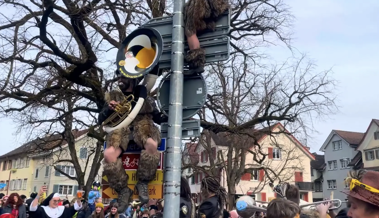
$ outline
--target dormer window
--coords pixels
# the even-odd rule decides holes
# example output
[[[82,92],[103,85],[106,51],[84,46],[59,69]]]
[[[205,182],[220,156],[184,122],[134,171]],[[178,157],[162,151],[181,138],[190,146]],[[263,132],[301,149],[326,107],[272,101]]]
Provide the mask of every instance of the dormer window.
[[[379,140],[379,131],[375,132],[374,133],[374,138],[375,140]]]
[[[341,150],[342,150],[342,140],[338,140],[340,141],[334,141],[333,144],[333,149],[334,151]]]

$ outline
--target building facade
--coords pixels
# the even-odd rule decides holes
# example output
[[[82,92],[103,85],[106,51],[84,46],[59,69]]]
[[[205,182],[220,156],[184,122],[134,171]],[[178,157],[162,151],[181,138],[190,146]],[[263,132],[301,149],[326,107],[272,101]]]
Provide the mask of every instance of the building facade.
[[[75,179],[76,175],[75,169],[70,161],[64,160],[72,160],[67,144],[61,143],[58,145],[51,142],[43,145],[37,143],[40,140],[34,140],[0,157],[0,183],[11,181],[9,185],[0,191],[2,193],[9,194],[15,192],[28,196],[33,192],[38,192],[41,186],[46,185],[48,188],[48,192],[55,192],[60,194],[64,198],[70,200],[75,197],[76,191],[79,187]],[[86,172],[85,177],[86,182],[92,165],[94,155],[90,156],[90,152],[96,145],[96,140],[87,136],[87,130],[75,131],[74,135],[76,139],[75,145],[77,153],[78,160],[82,170]],[[39,149],[34,145],[46,147],[43,151],[33,152]],[[100,173],[94,179],[101,181]],[[65,175],[56,170],[55,167],[59,168]],[[102,172],[101,166],[99,172]]]
[[[311,181],[311,170],[310,162],[315,159],[307,147],[303,146],[299,141],[286,131],[286,130],[280,123],[270,128],[270,132],[274,132],[279,133],[274,135],[264,134],[265,130],[262,130],[260,135],[257,139],[260,145],[260,149],[267,157],[262,164],[254,162],[253,153],[257,154],[260,152],[254,152],[255,147],[251,148],[252,153],[248,152],[246,154],[245,167],[252,170],[248,173],[244,173],[241,177],[239,183],[235,186],[236,198],[247,194],[260,201],[268,201],[276,196],[269,184],[268,176],[274,178],[272,171],[277,173],[278,177],[282,180],[298,186],[301,193],[301,199],[312,203],[312,196],[313,184]],[[202,146],[198,144],[187,144],[187,149],[190,154],[188,156],[197,161],[193,161],[196,165],[201,167],[214,165],[214,163],[210,163],[210,156],[216,158],[220,164],[221,154],[223,160],[228,161],[228,151],[229,145],[224,143],[228,143],[228,139],[220,135],[212,134],[212,144],[211,148],[206,149]],[[200,192],[200,181],[207,174],[203,172],[197,173],[191,169],[187,169],[182,173],[187,176],[192,175],[189,179],[191,190],[193,194],[197,194],[199,197],[198,201],[201,201]],[[221,183],[228,191],[227,173],[225,167],[220,172]],[[267,171],[270,175],[265,175]]]
[[[316,153],[312,153],[315,158],[316,159],[311,161],[311,179],[313,183],[314,188],[313,191],[313,202],[321,201],[324,199],[323,192],[323,182],[324,182],[323,178],[323,174],[326,167],[324,156]]]
[[[379,120],[373,119],[370,124],[361,142],[357,148],[358,153],[356,157],[354,159],[354,165],[358,168],[363,168],[368,170],[372,170],[379,171]],[[360,165],[358,164],[363,163]]]
[[[326,168],[323,174],[323,198],[330,198],[331,195],[335,199],[346,200],[346,195],[340,192],[347,187],[344,181],[348,173],[352,169],[349,165],[351,160],[355,157],[357,153],[356,149],[358,146],[364,135],[364,133],[335,130],[332,130],[328,137],[325,141],[320,149],[324,154]]]

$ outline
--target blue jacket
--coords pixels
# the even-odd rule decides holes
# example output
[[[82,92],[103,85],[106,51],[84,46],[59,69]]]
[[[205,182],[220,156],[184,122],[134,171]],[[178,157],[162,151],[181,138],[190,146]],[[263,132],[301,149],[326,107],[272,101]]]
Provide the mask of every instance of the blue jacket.
[[[95,199],[101,197],[100,194],[101,193],[97,190],[91,190],[88,195],[88,204],[93,204],[95,203]]]

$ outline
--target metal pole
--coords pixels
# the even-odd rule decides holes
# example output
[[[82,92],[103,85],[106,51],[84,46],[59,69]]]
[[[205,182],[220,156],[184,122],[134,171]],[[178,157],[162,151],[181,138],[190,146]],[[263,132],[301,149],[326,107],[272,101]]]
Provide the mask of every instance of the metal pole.
[[[183,92],[183,73],[184,51],[184,30],[183,23],[184,25],[183,14],[184,0],[174,0],[174,11],[172,31],[172,43],[171,66],[170,86],[169,107],[168,131],[167,144],[167,148],[165,156],[164,197],[164,218],[180,217],[180,194],[181,172],[181,155],[182,133],[182,114]]]

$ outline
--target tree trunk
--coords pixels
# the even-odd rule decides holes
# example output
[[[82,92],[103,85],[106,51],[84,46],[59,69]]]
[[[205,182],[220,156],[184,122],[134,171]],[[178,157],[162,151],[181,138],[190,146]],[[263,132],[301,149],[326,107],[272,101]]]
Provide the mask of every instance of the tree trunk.
[[[228,181],[228,203],[227,201],[228,207],[228,211],[233,210],[235,206],[235,195],[236,191],[234,182],[230,182],[230,184]]]

